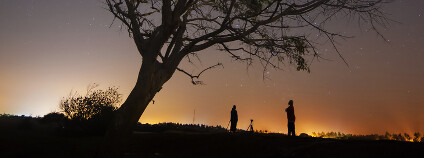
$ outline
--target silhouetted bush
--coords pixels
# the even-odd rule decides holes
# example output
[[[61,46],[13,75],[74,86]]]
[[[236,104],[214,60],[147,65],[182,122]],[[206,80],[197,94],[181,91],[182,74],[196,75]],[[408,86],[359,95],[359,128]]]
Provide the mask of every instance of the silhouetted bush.
[[[59,133],[59,134],[63,133],[63,131],[65,127],[65,125],[69,120],[63,113],[57,112],[52,112],[43,116],[40,120],[41,123],[50,127],[55,133]]]
[[[49,113],[43,116],[43,118],[41,120],[42,123],[64,123],[68,118],[62,113],[56,112],[53,112]]]
[[[309,135],[305,133],[302,133],[298,136],[301,137],[312,137],[310,136]]]
[[[94,84],[88,86],[86,96],[70,96],[69,98],[61,100],[60,107],[64,114],[72,120],[86,120],[91,118],[95,115],[100,114],[103,112],[107,112],[116,110],[116,106],[121,100],[121,94],[118,93],[117,88],[113,87],[110,87],[106,90],[94,90],[98,85]]]
[[[116,105],[121,101],[121,94],[118,93],[117,88],[111,87],[105,90],[94,90],[99,85],[89,85],[86,96],[71,96],[65,99],[60,102],[60,108],[63,112],[66,117],[70,119],[68,123],[67,121],[66,127],[69,133],[77,134],[100,135],[104,134],[109,124],[112,120],[117,109]]]

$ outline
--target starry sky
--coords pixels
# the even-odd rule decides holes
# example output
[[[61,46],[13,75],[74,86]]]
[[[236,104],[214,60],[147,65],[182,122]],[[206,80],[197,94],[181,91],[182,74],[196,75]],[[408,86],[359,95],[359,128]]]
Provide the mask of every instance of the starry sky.
[[[281,71],[270,70],[266,73],[269,79],[263,79],[262,68],[259,64],[254,64],[248,68],[243,63],[235,62],[226,54],[212,48],[204,51],[199,55],[203,62],[193,65],[183,62],[181,66],[191,72],[199,72],[204,68],[219,62],[224,63],[224,68],[218,68],[205,72],[200,79],[206,83],[200,87],[192,85],[189,78],[180,72],[176,72],[155,97],[155,104],[150,104],[139,121],[145,123],[173,122],[192,123],[195,110],[194,124],[202,124],[227,126],[232,105],[237,105],[239,120],[238,128],[247,129],[250,119],[254,119],[254,128],[276,132],[286,132],[286,116],[284,111],[290,98],[294,100],[297,133],[332,131],[356,134],[414,132],[424,132],[424,51],[424,0],[397,0],[383,8],[395,22],[390,23],[389,28],[381,30],[387,40],[384,40],[372,32],[360,30],[357,24],[343,20],[333,21],[330,28],[355,37],[347,40],[339,39],[336,45],[350,66],[345,64],[328,44],[318,45],[322,56],[328,60],[313,61],[310,73],[296,71],[290,66]],[[2,0],[0,7],[0,113],[39,116],[58,110],[59,101],[73,92],[84,94],[89,83],[98,83],[101,89],[116,85],[125,98],[134,85],[141,62],[141,58],[126,30],[118,23],[111,24],[114,17],[104,9],[105,5],[99,0]]]

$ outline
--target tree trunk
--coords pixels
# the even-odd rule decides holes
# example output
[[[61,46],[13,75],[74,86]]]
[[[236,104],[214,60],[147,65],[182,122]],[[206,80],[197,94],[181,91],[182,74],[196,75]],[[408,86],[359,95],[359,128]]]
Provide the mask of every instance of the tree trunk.
[[[154,97],[156,93],[160,91],[164,83],[168,81],[171,77],[175,71],[164,66],[165,65],[156,61],[150,62],[143,61],[138,77],[136,84],[130,94],[126,100],[117,111],[115,118],[113,121],[106,134],[104,146],[95,157],[122,157],[123,151],[125,147],[127,139],[131,136],[133,130],[139,119],[148,105]]]

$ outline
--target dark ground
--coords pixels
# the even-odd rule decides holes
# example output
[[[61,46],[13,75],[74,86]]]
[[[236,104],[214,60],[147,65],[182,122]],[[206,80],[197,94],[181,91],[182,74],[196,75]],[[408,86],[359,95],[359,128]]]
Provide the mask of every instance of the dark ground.
[[[395,141],[350,140],[342,140],[315,138],[289,137],[278,134],[220,133],[201,133],[163,132],[165,133],[135,133],[132,137],[126,150],[125,157],[155,157],[159,158],[164,157],[177,157],[192,158],[212,157],[216,158],[229,157],[237,157],[244,158],[248,157],[269,158],[282,158],[299,157],[303,158],[316,157],[340,157],[344,158],[349,157],[355,158],[376,157],[392,158],[405,157],[424,157],[424,143],[401,142]],[[81,157],[92,157],[96,149],[102,141],[102,137],[71,137],[57,136],[40,132],[36,133],[23,130],[8,130],[0,129],[0,158],[55,157],[64,157],[68,158]]]
[[[139,131],[134,133],[127,142],[127,146],[121,147],[125,152],[123,157],[134,158],[221,158],[229,157],[234,158],[313,158],[318,157],[333,158],[373,158],[377,157],[388,158],[396,158],[411,157],[424,158],[424,143],[418,143],[383,140],[378,141],[372,140],[349,140],[329,139],[306,137],[290,137],[280,134],[238,133],[227,133],[225,129],[221,127],[210,127],[202,125],[183,125],[171,123],[154,125],[138,125],[135,130]],[[74,127],[64,131],[67,127],[60,123],[44,121],[40,118],[30,118],[32,117],[2,115],[0,118],[0,158],[30,158],[41,157],[45,158],[49,157],[60,158],[79,158],[92,157],[102,144],[103,140],[100,136],[90,136],[81,134],[81,129]]]

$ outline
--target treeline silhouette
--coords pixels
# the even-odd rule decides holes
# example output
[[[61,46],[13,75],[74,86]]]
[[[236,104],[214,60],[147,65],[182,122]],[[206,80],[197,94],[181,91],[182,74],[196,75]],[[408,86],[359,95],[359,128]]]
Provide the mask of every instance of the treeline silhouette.
[[[410,134],[406,133],[397,133],[390,134],[392,133],[387,132],[383,135],[375,134],[364,135],[346,134],[338,132],[321,132],[315,133],[317,132],[312,132],[311,136],[313,137],[330,138],[336,139],[357,140],[392,140],[399,141],[420,142],[424,142],[424,137],[420,132],[416,132],[411,136]]]
[[[19,130],[32,131],[37,133],[41,133],[43,132],[56,134],[62,136],[99,136],[103,135],[106,129],[106,124],[94,125],[99,120],[85,120],[88,122],[81,121],[77,121],[70,119],[64,114],[57,112],[53,112],[40,117],[34,117],[30,116],[7,114],[0,114],[0,127],[4,128]],[[203,124],[187,124],[167,122],[165,123],[152,124],[146,123],[147,124],[138,123],[134,129],[135,132],[147,132],[156,133],[173,132],[180,133],[178,132],[207,133],[222,133],[227,132],[227,129],[219,125],[215,126],[211,126]],[[339,132],[312,132],[311,137],[327,138],[347,140],[390,140],[397,141],[420,142],[424,142],[424,135],[416,131],[413,135],[406,133],[397,133],[392,134],[387,132],[383,135],[375,134],[363,135],[347,134]],[[270,132],[263,130],[259,130],[254,132],[265,134]],[[240,132],[248,132],[243,130],[240,129]],[[276,134],[275,132],[270,134]]]
[[[139,122],[138,121],[135,131],[142,132],[159,132],[157,133],[163,132],[167,132],[171,131],[178,132],[190,132],[203,133],[201,132],[209,133],[224,132],[228,132],[228,129],[225,128],[220,125],[213,126],[202,124],[184,124],[180,123],[166,122],[155,124],[148,124],[150,123],[143,124]],[[262,134],[272,133],[267,130],[256,130],[252,133],[264,133]],[[241,129],[236,130],[240,133],[251,133],[253,132],[249,131]]]
[[[145,123],[147,124],[138,123],[135,129],[133,130],[140,132],[158,132],[156,133],[165,132],[173,132],[171,131],[178,132],[188,132],[203,133],[207,133],[214,132],[212,133],[222,132],[226,132],[227,130],[221,126],[219,125],[215,126],[211,126],[202,124],[185,124],[168,122],[166,123],[151,124]]]

